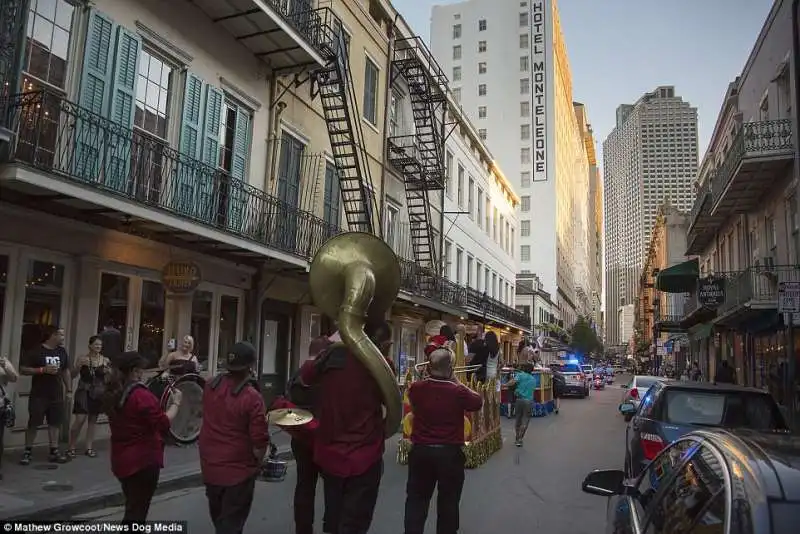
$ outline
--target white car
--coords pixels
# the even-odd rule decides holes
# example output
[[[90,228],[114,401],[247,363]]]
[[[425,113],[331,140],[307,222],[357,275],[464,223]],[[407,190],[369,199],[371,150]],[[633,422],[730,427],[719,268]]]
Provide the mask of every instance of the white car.
[[[631,403],[636,407],[637,411],[642,398],[654,383],[668,380],[667,378],[654,376],[642,375],[635,375],[632,379],[630,383],[620,385],[625,390],[620,404]],[[631,416],[625,415],[625,420],[630,420]]]

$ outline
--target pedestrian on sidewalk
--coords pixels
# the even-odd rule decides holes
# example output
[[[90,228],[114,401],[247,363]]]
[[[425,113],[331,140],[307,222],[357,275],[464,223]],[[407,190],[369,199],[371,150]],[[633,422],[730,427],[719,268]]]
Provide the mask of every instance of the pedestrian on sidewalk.
[[[150,505],[158,483],[160,472],[164,465],[164,437],[178,412],[181,401],[181,391],[172,391],[172,404],[166,412],[161,408],[160,400],[142,383],[143,371],[149,364],[138,352],[130,351],[120,355],[114,365],[104,396],[103,409],[109,418],[112,474],[120,481],[125,501],[123,521],[140,523],[146,521]]]
[[[202,476],[205,484],[210,516],[217,534],[241,534],[249,516],[254,496],[255,483],[269,444],[268,424],[265,415],[265,404],[257,383],[252,378],[252,369],[258,359],[255,347],[247,342],[238,342],[231,349],[225,359],[226,372],[217,376],[205,385],[203,397],[203,422],[199,438],[199,448]]]
[[[89,353],[77,358],[71,372],[71,376],[79,378],[75,393],[73,412],[75,419],[70,431],[68,455],[73,458],[77,456],[76,444],[80,433],[85,424],[87,427],[86,434],[85,455],[94,459],[97,455],[93,447],[97,418],[102,412],[105,389],[106,376],[111,367],[110,361],[102,354],[103,348],[103,342],[100,336],[90,336],[88,346]]]
[[[301,368],[300,379],[304,385],[317,387],[317,408],[319,423],[314,439],[314,460],[323,475],[326,515],[333,534],[366,534],[371,526],[383,471],[383,456],[386,437],[384,423],[382,394],[374,378],[346,345],[336,343],[315,360],[305,362]],[[367,320],[363,330],[383,355],[389,365],[388,355],[393,343],[392,328],[387,322]]]
[[[513,390],[516,398],[515,403],[515,445],[520,448],[523,444],[523,440],[531,418],[534,400],[534,394],[536,387],[536,379],[533,375],[533,366],[530,362],[526,361],[519,366],[519,370],[515,373],[513,377],[506,385],[506,387]]]
[[[46,422],[48,427],[49,449],[49,462],[65,463],[68,457],[58,449],[59,430],[66,410],[65,403],[72,397],[72,385],[68,354],[64,346],[65,335],[63,329],[50,325],[42,327],[42,344],[23,356],[23,361],[20,365],[20,374],[32,377],[28,403],[29,418],[25,438],[25,447],[20,464],[27,465],[31,463],[33,446],[39,427]]]
[[[272,405],[270,410],[295,407],[315,413],[315,419],[305,425],[283,428],[291,437],[291,448],[296,466],[296,483],[294,493],[294,517],[296,534],[313,534],[314,530],[315,503],[317,482],[320,475],[319,469],[313,460],[314,432],[319,425],[316,415],[316,388],[303,385],[298,372],[290,379],[287,389],[289,398],[279,397]],[[333,342],[326,336],[321,336],[311,341],[309,348],[308,359],[313,360],[324,352]],[[327,517],[323,517],[323,533],[333,532]]]
[[[481,410],[482,397],[456,380],[454,372],[455,354],[443,344],[444,338],[434,337],[425,350],[429,363],[429,378],[412,383],[407,392],[413,415],[413,424],[410,439],[413,445],[409,455],[405,510],[405,534],[423,534],[434,489],[438,488],[436,530],[438,534],[457,534],[459,527],[459,505],[465,477],[464,432],[464,413]]]
[[[7,393],[5,389],[9,382],[16,382],[18,379],[18,375],[12,364],[4,357],[0,357],[0,482],[3,478],[2,471],[2,461],[4,450],[4,436],[6,427],[14,427],[14,408],[11,402],[11,396]]]

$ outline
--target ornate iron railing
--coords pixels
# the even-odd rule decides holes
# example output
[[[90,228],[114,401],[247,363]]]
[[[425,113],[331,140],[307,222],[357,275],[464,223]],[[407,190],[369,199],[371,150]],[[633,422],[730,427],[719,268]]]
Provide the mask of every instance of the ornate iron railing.
[[[718,310],[719,315],[733,310],[739,306],[747,304],[773,305],[777,306],[779,283],[784,282],[800,282],[800,266],[774,266],[770,267],[754,266],[743,271],[728,280],[725,290],[725,300]]]
[[[746,157],[761,157],[781,152],[785,152],[793,147],[792,123],[790,119],[781,119],[769,121],[749,122],[743,123],[730,148],[725,156],[724,162],[715,172],[711,182],[711,191],[715,205],[720,199],[742,160]]]
[[[687,307],[691,298],[691,293],[672,294],[664,293],[656,297],[658,303],[654,306],[655,310],[654,319],[656,323],[678,323],[683,319],[686,314]]]
[[[340,30],[341,22],[329,7],[322,7],[310,10],[312,4],[311,0],[305,6],[300,2],[288,2],[284,0],[266,0],[266,3],[297,31],[306,41],[326,58],[336,57],[337,49],[336,32]]]
[[[46,171],[66,180],[184,218],[245,239],[304,258],[312,256],[324,241],[341,231],[313,214],[291,205],[250,185],[218,167],[206,164],[173,149],[163,142],[138,131],[127,128],[81,107],[56,94],[44,91],[10,96],[0,109],[10,119],[16,133],[10,160]]]
[[[429,269],[423,267],[413,261],[401,259],[401,288],[410,293],[455,307],[463,308],[466,302],[465,289],[437,275]]]
[[[491,315],[505,320],[520,327],[529,328],[532,323],[529,316],[519,311],[504,304],[495,298],[489,297],[486,293],[482,293],[475,289],[471,288],[466,288],[466,301],[467,307],[477,311],[483,316]]]
[[[690,219],[690,228],[693,228],[703,208],[707,208],[704,204],[709,200],[711,176],[707,176],[706,180],[697,193],[691,210]]]

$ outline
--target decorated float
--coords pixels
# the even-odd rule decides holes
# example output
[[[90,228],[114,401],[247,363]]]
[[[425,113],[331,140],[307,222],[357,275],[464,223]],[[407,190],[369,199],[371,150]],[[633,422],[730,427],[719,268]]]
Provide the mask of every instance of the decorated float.
[[[485,383],[475,381],[474,377],[468,378],[468,373],[459,372],[455,375],[465,385],[480,395],[484,401],[480,411],[465,414],[465,437],[464,450],[467,468],[475,468],[486,462],[488,458],[502,447],[502,441],[500,425],[500,395],[497,382],[493,379]],[[410,437],[413,426],[413,415],[408,398],[407,387],[403,399],[404,418],[402,427],[403,435],[399,444],[397,459],[399,464],[406,465],[411,447]],[[456,334],[455,353],[455,369],[460,370],[466,369],[464,349],[465,328],[459,327]],[[406,371],[405,383],[409,385],[422,377],[412,367]]]

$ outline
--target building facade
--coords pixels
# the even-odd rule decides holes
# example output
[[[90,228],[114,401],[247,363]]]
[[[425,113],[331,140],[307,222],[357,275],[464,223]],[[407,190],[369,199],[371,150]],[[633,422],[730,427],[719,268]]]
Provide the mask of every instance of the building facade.
[[[641,270],[659,207],[668,198],[677,209],[688,210],[693,200],[692,185],[698,169],[697,146],[697,110],[675,93],[674,87],[664,86],[642,96],[635,104],[620,105],[617,109],[616,126],[603,143],[605,211],[606,341],[612,345],[627,343],[619,321],[621,307],[635,303]]]
[[[769,389],[780,403],[788,407],[797,402],[795,373],[800,339],[789,340],[787,330],[789,319],[778,312],[778,296],[781,283],[800,281],[800,219],[798,215],[794,156],[797,139],[792,128],[791,53],[792,47],[791,0],[776,0],[740,75],[728,86],[709,146],[699,172],[689,226],[687,254],[697,258],[700,280],[713,283],[724,297],[710,306],[704,302],[706,296],[692,292],[684,320],[692,345],[692,357],[699,361],[704,376],[713,378],[720,361],[727,360],[735,369],[740,383]]]
[[[465,2],[434,7],[432,13],[432,49],[452,82],[454,97],[475,124],[521,196],[519,215],[519,263],[522,272],[537,273],[548,292],[553,295],[565,323],[571,325],[577,316],[590,307],[580,295],[588,290],[588,247],[583,235],[588,225],[588,164],[583,137],[573,105],[571,74],[555,1],[537,0],[517,3],[470,0]],[[509,98],[509,87],[518,89],[518,98]]]

